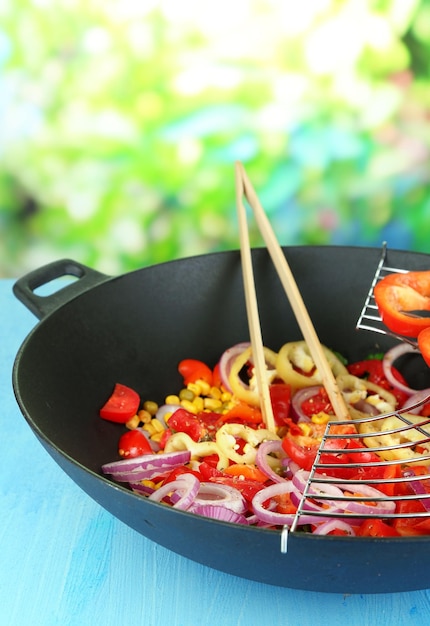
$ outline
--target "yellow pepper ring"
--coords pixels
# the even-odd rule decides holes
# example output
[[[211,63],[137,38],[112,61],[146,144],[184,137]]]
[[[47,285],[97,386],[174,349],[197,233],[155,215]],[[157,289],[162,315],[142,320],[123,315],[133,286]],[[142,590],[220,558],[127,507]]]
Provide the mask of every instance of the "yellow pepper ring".
[[[224,470],[229,464],[228,458],[214,441],[200,442],[195,442],[188,434],[181,432],[177,432],[170,436],[165,445],[164,452],[170,452],[184,450],[189,450],[191,453],[191,459],[196,460],[215,454],[219,455],[219,460],[217,464],[217,469]]]
[[[322,384],[322,379],[317,369],[316,369],[308,347],[305,341],[298,341],[284,344],[279,351],[276,362],[276,368],[280,377],[282,378],[284,382],[291,385],[293,391],[298,389]],[[327,358],[329,364],[335,376],[348,373],[347,369],[336,355],[326,347],[321,346]],[[302,373],[298,370],[300,370],[306,373]]]
[[[217,432],[216,437],[216,443],[221,453],[237,464],[254,464],[256,457],[258,445],[264,441],[271,440],[277,440],[281,439],[277,435],[266,429],[254,429],[239,423],[224,424]],[[236,437],[246,441],[242,455],[237,450],[237,444]]]
[[[239,376],[240,372],[247,362],[251,359],[252,353],[252,348],[248,347],[242,353],[237,356],[231,367],[229,378],[230,387],[235,397],[252,406],[260,407],[260,398],[257,390],[245,385]],[[277,354],[268,348],[263,347],[266,364],[272,366],[272,370],[276,370]]]
[[[384,460],[389,461],[397,460],[407,465],[409,461],[413,467],[412,461],[418,459],[420,465],[430,465],[430,460],[420,460],[423,455],[427,456],[430,452],[430,443],[420,443],[420,446],[426,451],[423,453],[413,450],[414,445],[423,439],[423,434],[412,427],[409,429],[396,433],[381,434],[381,433],[405,427],[405,423],[396,416],[388,416],[386,419],[374,421],[370,420],[358,424],[358,432],[363,436],[362,440],[365,446],[371,449],[375,448],[375,452],[379,456]],[[411,414],[403,414],[410,422],[418,424],[423,421],[423,417]],[[358,411],[351,411],[351,415],[353,419],[361,419],[364,415]],[[410,442],[412,446],[399,447],[399,445]],[[430,431],[421,427],[424,430],[430,435]],[[395,449],[387,449],[393,445]],[[383,450],[377,450],[376,448],[386,448]]]

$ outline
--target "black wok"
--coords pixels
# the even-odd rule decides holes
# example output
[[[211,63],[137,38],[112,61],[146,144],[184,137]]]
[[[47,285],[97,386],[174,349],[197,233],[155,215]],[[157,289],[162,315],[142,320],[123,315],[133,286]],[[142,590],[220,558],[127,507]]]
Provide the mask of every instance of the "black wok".
[[[21,346],[13,370],[14,391],[23,415],[43,446],[68,475],[101,506],[146,537],[190,559],[231,574],[279,586],[325,592],[372,593],[414,590],[430,587],[430,537],[372,539],[368,538],[324,537],[290,532],[286,554],[281,552],[280,532],[229,524],[189,514],[141,498],[101,474],[100,465],[117,458],[117,442],[122,427],[100,419],[98,411],[117,381],[135,388],[142,397],[162,401],[166,394],[180,389],[181,380],[176,368],[179,360],[186,357],[200,358],[214,365],[224,349],[248,338],[239,252],[230,251],[173,261],[112,278],[71,261],[59,261],[22,277],[14,286],[15,295],[41,320]],[[370,352],[391,347],[393,339],[354,328],[380,257],[379,249],[347,247],[291,247],[284,250],[322,343],[352,359],[363,358]],[[284,342],[302,338],[266,249],[254,249],[253,257],[264,344],[276,351]],[[388,263],[408,269],[429,269],[429,255],[389,250]],[[71,274],[79,280],[47,297],[36,296],[35,289],[56,277]]]

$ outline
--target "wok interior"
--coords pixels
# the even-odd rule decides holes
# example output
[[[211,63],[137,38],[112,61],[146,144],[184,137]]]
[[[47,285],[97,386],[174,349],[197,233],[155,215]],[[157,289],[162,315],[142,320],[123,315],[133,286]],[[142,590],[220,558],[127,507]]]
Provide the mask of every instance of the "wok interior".
[[[15,376],[18,399],[29,424],[43,440],[88,469],[99,474],[101,464],[117,458],[117,443],[122,427],[100,419],[98,411],[117,381],[137,389],[142,398],[162,402],[166,394],[179,391],[181,383],[177,370],[177,362],[185,357],[200,358],[213,366],[225,348],[249,338],[244,301],[240,256],[237,250],[180,260],[140,270],[111,280],[83,294],[44,319],[29,336],[17,358]],[[284,250],[321,342],[350,359],[364,358],[369,353],[386,349],[395,343],[393,339],[365,331],[356,331],[355,326],[380,258],[379,249],[332,247],[292,247]],[[277,351],[283,343],[303,338],[266,249],[253,250],[254,271],[264,344]],[[427,269],[429,257],[420,254],[390,251],[390,263],[408,269]]]

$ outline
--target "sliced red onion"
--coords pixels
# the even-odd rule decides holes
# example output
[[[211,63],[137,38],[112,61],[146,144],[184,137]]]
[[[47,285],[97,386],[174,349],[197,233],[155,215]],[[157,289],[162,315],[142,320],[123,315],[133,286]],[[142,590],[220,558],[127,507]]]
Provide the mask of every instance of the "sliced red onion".
[[[284,458],[286,457],[282,447],[282,442],[279,440],[275,440],[271,441],[268,441],[261,443],[257,451],[255,462],[259,469],[265,473],[273,482],[283,482],[287,480],[275,472],[270,466],[267,460],[267,455],[275,453],[275,454],[280,455]]]
[[[148,454],[137,457],[124,459],[105,464],[101,468],[104,474],[112,474],[112,477],[121,482],[138,482],[145,479],[150,480],[152,477],[164,474],[178,466],[188,463],[191,457],[191,452],[188,450],[157,454]]]
[[[344,535],[355,536],[356,534],[354,528],[349,524],[342,520],[338,519],[331,519],[321,524],[318,524],[314,530],[313,529],[313,534],[320,535],[326,535],[335,530],[339,530],[346,533]]]
[[[388,500],[386,494],[377,489],[366,484],[360,484],[354,483],[352,489],[348,489],[344,484],[340,487],[348,493],[354,493],[351,499],[344,493],[344,500],[337,500],[336,505],[345,512],[361,515],[384,517],[385,515],[394,513],[396,506],[394,501]],[[366,500],[368,498],[375,498],[375,500]],[[377,501],[380,497],[384,500]],[[357,494],[354,494],[356,489]]]
[[[191,508],[193,511],[196,506],[220,506],[231,510],[239,514],[244,513],[247,509],[246,501],[239,490],[228,485],[223,485],[210,482],[202,482]]]
[[[275,496],[287,493],[291,493],[296,489],[291,481],[286,481],[281,483],[276,483],[265,488],[256,493],[252,500],[252,507],[253,511],[259,520],[270,525],[284,525],[291,526],[296,516],[295,514],[283,514],[269,509],[264,506],[265,502],[269,500]],[[298,520],[298,525],[303,525],[317,523],[321,520],[315,516],[307,515],[301,515]]]
[[[329,483],[311,483],[308,490],[309,496],[318,501],[318,495],[324,496],[324,501],[327,502],[325,495],[334,498],[343,498],[343,492],[339,487]],[[310,472],[300,469],[293,474],[292,481],[298,491],[303,494],[308,484]],[[315,473],[313,478],[320,478],[325,479],[325,477],[316,473]],[[331,502],[329,503],[333,505],[337,503]]]
[[[156,490],[153,488],[138,482],[133,484],[131,481],[129,485],[133,492],[143,495],[147,496],[154,492]]]
[[[244,524],[248,525],[248,520],[245,516],[230,509],[224,506],[220,505],[215,506],[211,504],[193,504],[191,508],[188,511],[196,514],[226,522],[230,522],[238,524]]]
[[[413,480],[409,482],[411,488],[417,496],[429,495],[424,486],[421,480]],[[426,511],[430,512],[430,500],[429,496],[424,498],[420,498],[420,502]],[[411,469],[403,471],[403,477],[409,477],[416,476],[415,472]]]
[[[300,389],[294,393],[291,402],[291,409],[293,416],[293,420],[296,422],[311,422],[310,418],[303,412],[301,407],[303,402],[318,394],[322,387],[320,386],[312,386]]]
[[[224,351],[220,358],[219,363],[219,371],[221,380],[223,385],[227,391],[231,392],[232,390],[229,382],[229,378],[231,367],[237,357],[252,345],[248,342],[243,342],[235,345],[231,347]]]
[[[407,409],[409,413],[415,414],[419,414],[421,409],[424,404],[428,401],[430,402],[430,388],[425,388],[427,389],[420,390],[410,395],[408,399],[404,402],[402,406],[402,410]]]
[[[159,502],[169,494],[173,492],[179,494],[180,497],[174,502],[172,506],[179,509],[186,510],[191,506],[198,491],[200,484],[200,482],[197,477],[190,473],[185,473],[180,475],[177,479],[161,486],[148,496],[148,499]]]
[[[397,359],[404,354],[411,353],[420,354],[419,349],[406,342],[397,345],[387,351],[382,360],[382,365],[384,374],[389,383],[394,387],[410,395],[414,394],[417,390],[413,389],[397,380],[392,371],[392,367]]]

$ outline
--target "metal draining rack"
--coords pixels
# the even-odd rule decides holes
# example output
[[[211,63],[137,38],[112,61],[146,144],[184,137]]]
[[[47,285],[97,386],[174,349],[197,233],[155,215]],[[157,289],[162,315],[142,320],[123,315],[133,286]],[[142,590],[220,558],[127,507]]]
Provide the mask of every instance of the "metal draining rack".
[[[288,534],[298,529],[309,519],[309,523],[318,524],[333,519],[359,522],[373,517],[387,521],[402,518],[430,518],[430,495],[427,491],[425,481],[430,486],[430,417],[423,417],[413,412],[430,400],[430,395],[406,409],[353,420],[358,432],[346,436],[363,442],[363,447],[353,450],[357,453],[373,451],[379,455],[381,460],[367,463],[366,468],[378,468],[383,472],[391,466],[401,465],[400,477],[364,479],[327,477],[331,469],[355,470],[359,474],[363,465],[356,463],[340,463],[336,460],[345,450],[341,447],[336,448],[336,440],[344,439],[346,435],[331,433],[333,425],[351,425],[350,421],[332,421],[327,424],[315,461],[310,471],[303,474],[305,486],[293,523],[281,531],[281,552],[286,553]],[[373,290],[378,280],[391,273],[405,273],[409,270],[389,266],[386,262],[387,248],[384,242],[379,263],[357,323],[356,328],[393,336],[401,341],[406,341],[415,347],[417,343],[392,333],[384,326],[376,306]],[[404,500],[419,502],[423,511],[398,513],[395,503]],[[398,487],[403,484],[405,495],[386,495],[377,488],[382,486],[389,493],[390,487]],[[378,489],[378,496],[371,492],[372,488]],[[419,465],[420,473],[414,471]],[[423,473],[422,466],[427,467]],[[321,459],[324,453],[324,464]],[[369,439],[369,445],[364,444]]]

